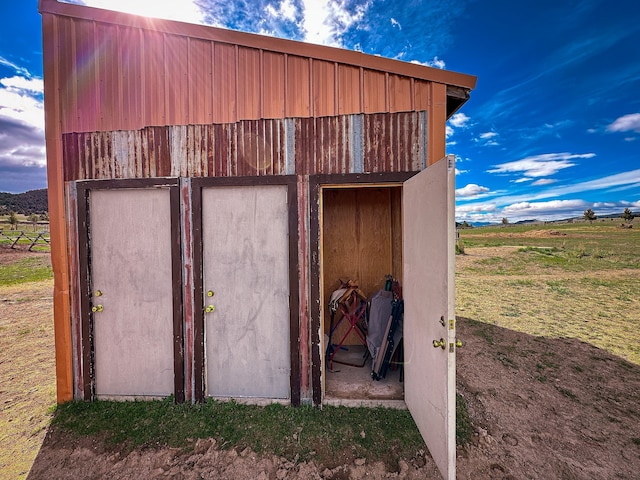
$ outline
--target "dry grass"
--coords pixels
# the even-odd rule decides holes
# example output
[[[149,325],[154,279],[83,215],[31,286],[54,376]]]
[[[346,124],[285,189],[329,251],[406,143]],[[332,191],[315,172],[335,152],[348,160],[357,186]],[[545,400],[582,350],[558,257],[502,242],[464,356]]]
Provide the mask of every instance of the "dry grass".
[[[456,308],[459,315],[524,333],[551,338],[575,338],[611,352],[636,364],[640,364],[640,299],[639,250],[640,231],[622,230],[610,225],[578,225],[555,226],[551,229],[523,229],[519,228],[477,229],[462,233],[466,254],[457,257],[456,282]],[[469,247],[474,243],[486,246]]]
[[[25,478],[41,445],[51,418],[51,412],[55,402],[55,380],[52,303],[52,279],[0,287],[0,377],[2,381],[0,387],[0,407],[2,411],[0,418],[0,478],[9,480]]]

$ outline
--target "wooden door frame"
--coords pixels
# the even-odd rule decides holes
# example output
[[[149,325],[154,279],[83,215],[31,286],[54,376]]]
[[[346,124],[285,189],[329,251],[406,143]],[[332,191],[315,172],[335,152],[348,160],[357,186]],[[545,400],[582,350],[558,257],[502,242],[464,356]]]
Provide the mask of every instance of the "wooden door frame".
[[[76,182],[77,196],[77,206],[80,302],[82,354],[81,352],[82,364],[81,371],[83,396],[85,400],[94,400],[96,396],[95,389],[95,343],[93,338],[94,326],[94,316],[90,308],[92,295],[90,268],[91,249],[90,238],[90,191],[97,190],[142,189],[159,188],[168,188],[170,196],[172,288],[173,348],[174,380],[174,394],[176,402],[182,403],[185,399],[184,376],[184,341],[183,318],[180,204],[178,178],[155,178],[145,179],[89,180]]]
[[[320,406],[323,400],[322,381],[322,371],[323,365],[321,349],[321,330],[323,310],[320,261],[321,255],[320,233],[322,228],[320,214],[321,193],[323,188],[336,186],[342,188],[363,188],[377,186],[391,187],[402,186],[403,182],[420,172],[396,172],[353,174],[333,174],[313,175],[309,177],[310,199],[310,255],[317,260],[311,262],[310,297],[311,313],[311,357],[312,370],[311,375],[313,405]]]
[[[194,347],[193,351],[194,363],[194,397],[196,402],[203,402],[205,398],[205,360],[204,328],[203,265],[202,196],[202,188],[227,186],[240,187],[278,185],[287,186],[289,287],[290,363],[290,400],[292,405],[296,406],[300,405],[301,387],[301,369],[299,329],[298,250],[298,222],[297,177],[293,175],[280,176],[222,177],[203,177],[191,178],[191,204],[194,248],[193,252],[194,306]]]

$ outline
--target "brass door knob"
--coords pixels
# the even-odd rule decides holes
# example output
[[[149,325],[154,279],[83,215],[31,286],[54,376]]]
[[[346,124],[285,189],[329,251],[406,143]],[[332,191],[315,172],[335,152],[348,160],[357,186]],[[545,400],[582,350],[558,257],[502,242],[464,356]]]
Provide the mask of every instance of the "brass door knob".
[[[214,311],[215,310],[215,306],[211,305],[210,305],[206,307],[205,310],[206,313],[210,313]]]
[[[91,311],[95,313],[98,312],[102,312],[103,310],[103,306],[101,305],[96,305],[92,307]]]
[[[463,342],[460,340],[456,339],[455,345],[458,349],[459,348],[463,346]]]
[[[446,341],[442,338],[439,340],[433,340],[433,347],[436,348],[441,347],[439,348],[445,349],[446,345]]]

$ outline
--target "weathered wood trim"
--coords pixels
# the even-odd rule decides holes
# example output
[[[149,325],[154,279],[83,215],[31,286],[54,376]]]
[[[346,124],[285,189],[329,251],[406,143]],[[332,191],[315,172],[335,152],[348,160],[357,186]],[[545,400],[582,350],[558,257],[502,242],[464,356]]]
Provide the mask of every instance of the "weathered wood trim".
[[[311,269],[310,288],[311,342],[311,366],[312,400],[314,405],[319,406],[322,402],[322,364],[320,335],[322,311],[320,285],[320,267],[319,263],[320,253],[320,220],[319,216],[320,196],[320,183],[318,178],[313,176],[309,178],[310,216],[310,223],[309,227],[310,233],[310,255]]]
[[[89,198],[89,191],[86,184],[77,184],[78,249],[79,261],[80,302],[82,359],[82,395],[84,400],[93,400],[93,344],[91,340],[93,327],[93,316],[90,310],[90,277],[89,273],[90,265],[89,261],[90,256],[88,206]]]
[[[296,177],[287,177],[288,182],[287,187],[289,255],[289,296],[290,334],[290,388],[291,402],[294,407],[300,405],[301,385],[300,328],[299,319],[299,286],[298,282],[299,274],[298,251],[298,205],[297,184]]]
[[[184,347],[182,284],[181,225],[180,216],[180,193],[178,185],[170,186],[171,244],[172,282],[173,324],[173,345],[174,367],[174,395],[176,403],[181,403],[185,402]]]
[[[204,315],[203,286],[203,248],[202,225],[202,186],[192,180],[191,200],[192,208],[193,250],[193,288],[194,294],[193,317],[193,338],[194,336],[193,355],[194,387],[194,401],[200,403],[205,401],[204,388],[205,354],[204,333]]]

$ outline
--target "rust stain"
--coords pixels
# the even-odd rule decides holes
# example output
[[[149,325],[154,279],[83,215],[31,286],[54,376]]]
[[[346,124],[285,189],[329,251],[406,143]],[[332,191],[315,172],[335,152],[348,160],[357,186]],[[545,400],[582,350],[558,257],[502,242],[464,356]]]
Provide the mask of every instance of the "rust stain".
[[[421,169],[425,153],[419,139],[424,127],[419,112],[404,112],[395,114],[378,114],[294,119],[292,140],[285,133],[285,121],[260,119],[219,125],[196,125],[165,127],[149,127],[135,131],[101,132],[67,134],[62,137],[66,180],[133,178],[147,178],[169,176],[200,177],[205,176],[254,176],[287,174],[285,156],[288,146],[287,141],[293,141],[295,174],[301,175],[416,171]],[[361,128],[354,128],[355,123],[362,124]]]

